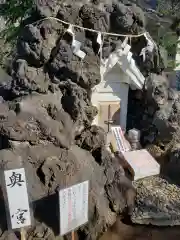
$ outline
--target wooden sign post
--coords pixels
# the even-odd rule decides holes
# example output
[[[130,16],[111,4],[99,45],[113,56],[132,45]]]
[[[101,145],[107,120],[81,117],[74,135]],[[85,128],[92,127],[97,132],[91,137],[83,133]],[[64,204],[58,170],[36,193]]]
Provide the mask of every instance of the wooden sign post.
[[[75,234],[73,230],[72,233],[72,240],[75,240]]]
[[[21,228],[20,232],[21,238],[21,240],[26,240],[26,236],[24,228]]]
[[[71,234],[72,240],[75,240],[75,234],[74,230],[78,228],[80,226],[88,222],[88,201],[89,185],[88,180],[84,182],[80,183],[65,189],[60,190],[59,193],[60,224],[60,234],[61,236],[71,232]]]
[[[5,170],[4,173],[5,180],[6,190],[8,201],[8,206],[11,229],[20,229],[21,239],[24,240],[26,239],[24,226],[25,227],[30,226],[31,224],[31,219],[29,203],[28,198],[27,188],[25,172],[24,168],[18,168],[20,169]]]

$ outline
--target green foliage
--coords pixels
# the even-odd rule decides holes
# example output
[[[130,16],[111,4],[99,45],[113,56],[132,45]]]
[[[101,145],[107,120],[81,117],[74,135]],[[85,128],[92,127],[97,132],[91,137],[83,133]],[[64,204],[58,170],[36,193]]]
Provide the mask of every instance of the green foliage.
[[[31,12],[33,9],[34,4],[34,0],[7,0],[6,3],[1,5],[0,10],[0,15],[3,16],[6,21],[6,25],[4,30],[0,32],[0,47],[1,45],[0,52],[0,66],[4,68],[5,68],[6,64],[6,61],[10,58],[11,58],[12,49],[13,49],[16,42],[17,37],[21,27],[21,24],[22,20],[29,16]]]
[[[6,26],[8,27],[0,33],[0,38],[2,38],[7,42],[11,42],[12,44],[15,40],[17,36],[19,31],[19,27],[15,27],[14,25],[8,25],[10,26]]]
[[[175,65],[175,58],[177,50],[177,37],[176,33],[172,32],[168,32],[170,33],[165,34],[163,38],[162,37],[161,45],[167,50],[168,54],[168,67],[174,69]]]
[[[173,30],[170,23],[168,27],[168,25],[162,24],[161,27],[161,29],[158,29],[158,43],[165,48],[168,54],[168,68],[172,70],[175,66],[175,57],[177,49],[177,43],[178,39],[175,27]],[[171,23],[171,21],[179,16],[180,8],[180,0],[158,0],[158,4],[157,11],[158,11],[163,14],[165,19]]]
[[[33,5],[33,0],[8,0],[7,3],[4,4],[2,10],[1,8],[0,14],[6,18],[8,20],[9,24],[15,23],[17,20],[21,20],[31,12]]]
[[[168,33],[168,32],[163,36],[162,36],[159,42],[161,46],[163,46],[168,52],[168,54],[174,56],[176,53],[177,39],[177,35],[175,33],[171,32]]]
[[[165,17],[170,16],[177,16],[179,15],[180,5],[180,1],[178,0],[158,0],[158,5],[157,9],[160,13],[164,14]]]
[[[0,10],[0,15],[4,17],[5,18],[7,22],[6,25],[6,29],[0,33],[0,38],[3,38],[7,40],[8,41],[13,41],[16,37],[19,31],[19,25],[24,18],[28,16],[31,12],[33,8],[33,0],[8,0],[3,6]],[[18,23],[17,25],[15,24]]]
[[[156,29],[156,42],[161,46],[167,51],[166,60],[167,68],[170,70],[174,69],[175,61],[175,57],[177,49],[177,42],[178,38],[176,34],[177,33],[173,31],[165,25],[165,26],[162,25]],[[155,34],[154,32],[154,34],[153,37]]]

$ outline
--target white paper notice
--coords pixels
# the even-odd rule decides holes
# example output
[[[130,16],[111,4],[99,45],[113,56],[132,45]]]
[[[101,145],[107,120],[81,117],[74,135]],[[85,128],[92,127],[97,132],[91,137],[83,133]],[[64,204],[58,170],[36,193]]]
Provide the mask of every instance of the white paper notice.
[[[10,216],[11,225],[12,229],[16,229],[31,225],[31,221],[29,203],[28,198],[26,180],[24,167],[19,169],[16,169],[4,171],[5,181],[8,200]]]
[[[60,234],[63,235],[67,233],[72,231],[78,227],[88,222],[88,199],[89,185],[88,181],[84,181],[86,182],[81,183],[65,189],[59,191],[59,198],[60,204],[59,202],[60,210]]]
[[[102,41],[101,34],[99,31],[97,38],[97,43],[101,46]]]

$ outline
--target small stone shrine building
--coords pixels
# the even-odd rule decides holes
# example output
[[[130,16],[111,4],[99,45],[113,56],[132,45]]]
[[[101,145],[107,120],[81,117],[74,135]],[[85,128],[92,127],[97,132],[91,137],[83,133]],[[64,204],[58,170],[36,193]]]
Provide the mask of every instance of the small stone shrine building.
[[[113,52],[105,61],[101,60],[101,81],[98,85],[94,87],[92,95],[92,102],[98,109],[98,114],[93,123],[97,125],[102,126],[108,133],[111,126],[120,126],[124,132],[126,129],[127,113],[128,101],[128,97],[129,87],[133,89],[142,89],[145,81],[145,78],[139,70],[132,56],[130,49],[130,47],[125,40],[122,45]]]

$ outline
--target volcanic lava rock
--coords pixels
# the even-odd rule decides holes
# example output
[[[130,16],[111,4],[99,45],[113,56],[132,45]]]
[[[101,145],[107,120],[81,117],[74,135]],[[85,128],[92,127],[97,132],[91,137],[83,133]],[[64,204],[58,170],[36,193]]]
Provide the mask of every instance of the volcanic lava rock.
[[[152,79],[153,79],[152,83],[148,83],[153,85],[150,86],[152,87],[148,86],[147,97],[149,100],[149,96],[153,102],[154,100],[154,106],[156,105],[157,110],[156,111],[154,116],[153,123],[156,127],[158,129],[159,135],[159,139],[165,140],[169,140],[169,142],[172,138],[172,134],[178,129],[178,121],[179,111],[178,107],[179,103],[179,93],[174,90],[169,88],[168,79],[163,76],[157,76],[153,75]]]
[[[161,144],[160,152],[164,149],[163,155],[160,160],[162,177],[150,177],[137,181],[134,185],[137,192],[135,208],[131,218],[134,223],[143,224],[151,224],[161,226],[172,226],[180,224],[179,205],[179,189],[178,185],[174,185],[173,183],[179,184],[179,176],[178,172],[179,168],[178,158],[179,150],[179,94],[177,91],[170,88],[167,78],[163,75],[156,75],[152,74],[151,78],[147,81],[147,89],[142,99],[146,100],[143,109],[143,113],[142,117],[149,120],[146,129],[142,129],[142,134],[147,133],[143,137],[150,143]],[[164,181],[163,177],[169,179]]]
[[[83,124],[87,125],[91,124],[92,121],[94,116],[97,114],[97,111],[95,107],[93,107],[89,98],[86,90],[80,87],[76,84],[69,80],[60,86],[63,95],[61,101],[63,107],[66,112],[68,112],[73,120],[76,121],[78,120],[81,123],[85,123]]]
[[[133,124],[136,128],[141,130],[141,140],[143,144],[147,141],[149,141],[149,143],[153,143],[153,141],[160,141],[166,143],[170,142],[173,138],[173,134],[179,130],[179,93],[174,89],[170,89],[168,80],[165,75],[150,74],[152,75],[147,79],[146,89],[138,100],[138,91],[131,91],[129,97],[129,110],[128,114],[129,118],[128,123],[131,127]],[[141,115],[137,115],[137,111],[144,113]]]
[[[24,166],[27,173],[28,191],[33,206],[34,226],[28,229],[28,239],[53,239],[59,234],[58,207],[57,190],[89,179],[89,222],[78,230],[79,239],[96,239],[116,221],[116,216],[124,213],[128,206],[130,214],[133,208],[135,194],[135,190],[131,182],[126,176],[118,158],[112,157],[105,147],[106,134],[102,129],[96,126],[91,126],[93,119],[97,113],[97,109],[91,103],[92,88],[101,81],[100,71],[101,57],[99,53],[100,47],[97,42],[97,33],[81,30],[74,28],[75,39],[81,43],[80,50],[85,53],[85,59],[80,59],[73,53],[72,44],[72,36],[68,35],[66,31],[68,26],[51,18],[44,20],[40,19],[45,16],[52,16],[66,21],[70,23],[107,32],[111,32],[131,34],[138,34],[145,31],[145,22],[144,15],[140,8],[132,4],[123,4],[116,1],[111,2],[94,1],[90,2],[84,1],[43,1],[37,0],[35,4],[38,15],[37,19],[42,21],[25,26],[18,39],[12,63],[11,78],[5,83],[0,84],[0,92],[3,98],[0,107],[1,112],[0,117],[0,165],[7,167],[18,167],[20,162]],[[157,88],[152,81],[148,88],[149,94],[143,110],[143,116],[147,113],[151,116],[150,121],[152,125],[156,111],[161,111],[169,100],[173,109],[165,120],[170,122],[178,112],[179,107],[176,95],[167,90],[168,86],[164,86],[160,92],[165,94],[161,105],[162,97],[155,93]],[[121,44],[124,38],[115,36],[103,36],[102,55],[103,59],[107,58],[111,52],[116,49],[117,44]],[[140,51],[147,43],[143,36],[131,42],[133,56],[139,60],[138,64],[143,66],[143,61],[139,55]],[[152,60],[159,54],[152,52],[143,71],[149,76],[150,71],[158,72],[158,61],[152,64]],[[9,238],[6,227],[2,227],[2,240]],[[5,226],[5,218],[2,211],[3,226]]]
[[[18,42],[17,46],[18,54],[19,58],[25,58],[29,63],[34,64],[37,66],[38,66],[42,65],[43,61],[42,54],[41,56],[42,42],[43,40],[39,30],[36,26],[30,25],[28,25],[21,36]]]
[[[28,188],[30,199],[33,203],[34,207],[34,212],[35,218],[42,222],[45,222],[57,235],[58,223],[58,218],[56,224],[54,217],[57,216],[56,212],[52,213],[48,216],[43,214],[43,207],[49,206],[49,212],[58,210],[56,209],[52,210],[54,206],[58,207],[57,197],[53,197],[58,187],[62,187],[69,186],[88,179],[90,182],[90,187],[89,210],[89,216],[92,220],[95,209],[99,214],[98,218],[99,220],[98,226],[96,221],[94,222],[95,226],[90,230],[97,236],[98,232],[102,232],[102,224],[105,218],[107,226],[113,224],[116,218],[114,213],[109,209],[108,200],[104,189],[104,185],[106,181],[106,177],[104,176],[100,166],[94,161],[90,153],[75,146],[72,146],[71,150],[67,150],[56,147],[52,143],[44,142],[33,146],[26,144],[16,143],[13,148],[13,150],[1,150],[1,161],[7,168],[12,167],[19,167],[19,159],[24,166],[27,173]],[[96,174],[97,178],[93,178]]]
[[[89,223],[80,229],[81,235],[95,239],[105,230],[114,223],[116,219],[116,215],[123,211],[127,207],[126,199],[126,195],[121,189],[121,183],[118,179],[124,176],[124,172],[120,165],[108,154],[108,162],[104,156],[98,164],[91,153],[78,147],[71,142],[74,138],[75,126],[70,117],[63,109],[60,102],[62,94],[60,91],[53,94],[51,93],[45,95],[39,94],[34,94],[18,99],[10,105],[13,110],[9,110],[8,106],[2,103],[1,108],[1,120],[0,122],[1,136],[7,139],[8,146],[0,151],[1,159],[1,164],[7,168],[17,168],[20,164],[24,166],[27,172],[28,190],[31,201],[34,207],[33,213],[36,220],[36,227],[29,229],[29,239],[35,239],[38,235],[40,239],[50,239],[59,233],[58,226],[57,212],[58,202],[56,191],[59,187],[66,187],[85,180],[89,180],[90,184]],[[112,209],[108,206],[112,198],[117,201]],[[45,214],[43,209],[49,205],[49,215]],[[105,133],[101,132],[102,139],[105,139]],[[103,146],[103,141],[98,145]],[[43,221],[43,225],[38,224]],[[114,188],[111,189],[112,183]],[[85,142],[88,142],[83,138]]]
[[[14,64],[14,70],[12,73],[13,80],[12,82],[12,86],[11,86],[13,97],[14,95],[16,96],[27,95],[32,92],[47,93],[49,88],[50,82],[49,77],[47,73],[44,73],[43,69],[39,69],[32,67],[28,66],[27,62],[26,61],[22,59],[18,59]]]
[[[45,17],[56,16],[57,13],[59,8],[58,3],[58,1],[56,0],[37,0],[35,1],[37,13],[42,17]]]
[[[56,42],[58,38],[63,30],[63,28],[61,24],[57,24],[57,22],[54,23],[49,20],[45,20],[44,22],[36,26],[31,24],[28,25],[23,29],[21,34],[18,39],[17,45],[17,49],[16,58],[23,59],[25,59],[28,63],[29,64],[36,67],[40,67],[41,66],[49,60],[52,49],[56,46]]]
[[[113,11],[110,17],[111,21],[111,29],[115,32],[119,33],[121,32],[125,33],[133,31],[135,34],[135,32],[139,32],[141,29],[141,28],[145,27],[145,18],[142,10],[133,4],[134,5],[127,5],[127,6],[122,3],[119,2],[115,4]]]
[[[125,176],[125,172],[121,165],[119,160],[117,157],[113,157],[105,147],[106,143],[105,132],[101,127],[96,126],[92,126],[84,130],[81,135],[77,136],[76,143],[82,148],[86,149],[91,152],[96,161],[99,165],[103,167],[105,176],[107,177],[105,188],[109,199],[111,208],[116,212],[118,211],[121,212],[127,207],[128,212],[131,213],[134,205],[135,190],[130,180]]]
[[[165,174],[176,183],[179,185],[180,183],[179,173],[180,169],[179,155],[180,147],[179,143],[175,143],[170,150],[169,155],[168,153],[169,160],[165,166],[164,169]]]
[[[136,206],[133,213],[131,218],[134,223],[141,224],[149,224],[161,226],[169,226],[180,225],[180,214],[179,210],[180,198],[180,191],[179,187],[159,177],[149,177],[139,181],[135,183],[137,193],[136,200]]]
[[[96,152],[96,150],[98,150],[103,146],[106,144],[106,135],[104,129],[98,126],[94,125],[91,126],[86,128],[81,132],[81,134],[76,137],[76,143],[78,146],[91,152]],[[99,158],[99,162],[100,164],[100,160]]]

